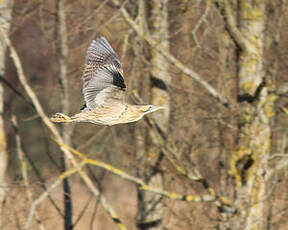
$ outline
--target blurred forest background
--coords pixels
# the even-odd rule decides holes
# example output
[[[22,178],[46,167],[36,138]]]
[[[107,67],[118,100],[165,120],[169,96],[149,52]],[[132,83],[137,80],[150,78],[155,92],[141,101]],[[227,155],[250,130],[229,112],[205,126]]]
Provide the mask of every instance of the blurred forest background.
[[[287,188],[288,150],[288,63],[288,0],[148,0],[48,0],[1,0],[0,5],[0,218],[1,229],[142,229],[183,229],[283,230],[288,228],[288,192]],[[123,66],[125,80],[128,87],[127,97],[130,102],[164,105],[166,109],[151,115],[137,123],[107,127],[85,124],[54,125],[46,118],[60,111],[73,114],[79,111],[83,104],[81,75],[84,69],[86,50],[91,41],[100,36],[105,36],[117,53]],[[79,151],[78,156],[62,142]]]

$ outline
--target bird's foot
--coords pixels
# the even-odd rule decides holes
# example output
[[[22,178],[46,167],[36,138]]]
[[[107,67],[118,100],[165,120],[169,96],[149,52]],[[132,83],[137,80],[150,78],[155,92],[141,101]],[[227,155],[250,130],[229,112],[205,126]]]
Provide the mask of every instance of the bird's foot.
[[[71,120],[70,117],[62,113],[57,113],[51,117],[50,120],[54,122],[69,122]]]

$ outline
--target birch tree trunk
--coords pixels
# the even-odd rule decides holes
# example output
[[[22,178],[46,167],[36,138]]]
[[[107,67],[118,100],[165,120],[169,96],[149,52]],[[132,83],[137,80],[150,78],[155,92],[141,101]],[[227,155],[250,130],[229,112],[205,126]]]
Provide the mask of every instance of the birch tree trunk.
[[[3,212],[3,203],[5,198],[6,176],[6,171],[8,160],[7,143],[4,125],[4,87],[0,81],[0,229],[3,224],[2,218]],[[10,27],[13,1],[9,0],[4,0],[0,2],[0,26],[8,33]],[[0,33],[0,75],[3,76],[5,72],[5,60],[6,48],[7,46],[4,41]]]
[[[238,211],[236,215],[230,221],[230,229],[257,230],[264,229],[264,223],[265,175],[267,164],[267,159],[270,152],[270,142],[271,135],[270,120],[274,116],[273,107],[275,96],[267,90],[269,83],[269,76],[265,76],[264,69],[264,58],[263,54],[264,46],[265,16],[265,0],[260,0],[256,1],[252,0],[242,0],[238,1],[238,23],[236,23],[236,13],[233,13],[228,0],[218,1],[224,6],[226,25],[231,36],[239,48],[238,71],[238,98],[239,118],[238,123],[239,127],[238,148],[232,155],[230,161],[230,173],[235,179],[236,184],[235,199],[234,203]]]
[[[151,63],[151,79],[150,102],[155,105],[165,105],[165,110],[151,115],[155,120],[157,124],[164,134],[166,136],[169,127],[170,101],[168,90],[168,86],[171,80],[169,72],[169,65],[166,59],[159,52],[155,47],[151,47],[151,52],[152,56]],[[169,53],[169,42],[168,38],[169,32],[167,0],[154,0],[150,2],[151,20],[150,24],[151,28],[151,36],[157,43],[157,47],[165,52]],[[146,181],[150,186],[161,188],[163,187],[163,176],[157,168],[163,157],[163,154],[160,149],[163,144],[161,139],[156,135],[154,130],[152,128],[148,132],[148,157],[146,160],[147,164]],[[162,197],[151,193],[143,193],[143,205],[142,207],[145,214],[143,221],[151,229],[163,229],[161,223],[163,216],[163,208]]]

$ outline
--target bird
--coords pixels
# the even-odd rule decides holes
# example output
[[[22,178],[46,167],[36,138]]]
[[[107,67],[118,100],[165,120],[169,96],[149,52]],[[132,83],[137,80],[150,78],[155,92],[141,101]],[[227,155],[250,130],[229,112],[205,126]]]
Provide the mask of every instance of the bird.
[[[108,42],[106,38],[102,36],[91,42],[87,50],[86,57],[85,68],[82,75],[83,85],[82,91],[84,98],[85,104],[79,113],[71,116],[61,113],[57,113],[50,118],[51,121],[56,122],[86,122],[98,125],[104,125],[109,126],[134,122],[138,121],[146,115],[164,108],[163,106],[149,105],[139,105],[131,104],[126,102],[126,93],[127,89],[123,75],[123,70],[119,59],[116,53]]]

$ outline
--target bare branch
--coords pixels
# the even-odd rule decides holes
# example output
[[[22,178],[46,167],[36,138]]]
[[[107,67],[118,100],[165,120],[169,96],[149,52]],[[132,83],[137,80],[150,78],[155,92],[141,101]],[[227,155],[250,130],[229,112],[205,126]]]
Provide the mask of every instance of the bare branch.
[[[20,136],[18,132],[18,124],[16,116],[13,114],[11,118],[12,123],[15,131],[16,144],[18,156],[20,162],[21,168],[22,177],[24,181],[25,188],[27,197],[29,202],[32,204],[33,202],[33,197],[32,193],[30,189],[30,184],[27,169],[27,163],[25,159],[24,158],[24,152],[22,148],[22,145]],[[35,214],[34,214],[36,222],[41,230],[45,230],[45,228],[41,221],[36,209],[35,210]]]
[[[18,55],[7,34],[3,29],[0,24],[0,31],[3,36],[5,42],[10,50],[10,55],[13,61],[17,71],[20,82],[34,105],[37,112],[41,118],[44,123],[48,128],[56,139],[61,143],[63,143],[63,140],[56,128],[54,124],[49,120],[44,111],[35,93],[29,85],[25,75]],[[71,153],[65,147],[60,147],[63,152],[71,162],[73,166],[77,169],[81,177],[90,190],[95,196],[99,196],[99,191],[94,185],[90,178],[87,175],[81,168],[79,164]],[[118,227],[120,229],[125,229],[127,228],[123,225],[118,216],[113,209],[109,206],[107,202],[103,196],[101,196],[101,203],[105,209],[109,214],[114,222]]]
[[[93,196],[92,194],[86,202],[83,208],[80,212],[78,216],[73,224],[73,228],[77,227],[76,226],[84,215],[84,214],[87,210],[93,198]]]
[[[201,85],[214,97],[218,100],[225,106],[229,106],[228,100],[224,97],[212,86],[206,81],[198,74],[186,66],[172,55],[168,52],[161,50],[156,41],[155,41],[146,33],[141,28],[130,16],[128,12],[124,8],[120,6],[120,4],[117,0],[113,0],[114,4],[119,8],[121,14],[128,24],[136,31],[138,35],[145,39],[151,46],[155,47],[157,51],[165,57],[168,61],[179,69],[184,73],[196,81]]]
[[[48,196],[50,192],[58,186],[61,182],[61,180],[57,179],[41,196],[33,202],[29,212],[29,214],[24,227],[24,230],[28,230],[30,227],[32,219],[35,214],[36,207]]]
[[[29,85],[25,76],[23,70],[19,57],[10,40],[7,34],[0,25],[0,30],[4,38],[4,40],[10,49],[10,55],[13,61],[17,71],[20,82],[34,105],[37,112],[43,121],[45,125],[49,128],[55,138],[61,142],[63,142],[63,141],[57,130],[55,126],[48,118],[44,112],[44,111],[36,95],[32,89]],[[80,174],[82,178],[91,190],[96,196],[99,194],[97,189],[94,186],[92,182],[84,172],[80,171]],[[77,161],[76,161],[71,153],[65,149],[62,149],[74,166],[77,167],[78,165]]]
[[[197,36],[196,34],[199,28],[203,22],[204,21],[205,21],[207,16],[210,11],[211,7],[211,2],[209,1],[207,1],[205,10],[201,17],[200,18],[197,22],[195,26],[191,32],[192,35],[194,39],[197,46],[198,47],[200,47],[199,40],[198,42]]]
[[[79,171],[85,164],[85,162],[81,162],[81,164],[78,164],[76,168],[72,168],[65,172],[59,175],[56,181],[47,188],[47,190],[40,195],[38,199],[34,200],[34,201],[31,206],[28,217],[25,224],[24,229],[24,230],[28,230],[30,228],[31,222],[32,219],[35,214],[36,207],[51,193],[53,189],[54,189],[66,178]]]
[[[109,171],[125,179],[133,182],[139,185],[141,189],[145,190],[146,191],[152,192],[168,197],[172,199],[181,200],[189,202],[211,201],[214,201],[218,198],[214,195],[182,195],[177,193],[171,192],[166,191],[155,187],[152,187],[145,183],[145,182],[138,178],[128,174],[121,170],[113,166],[103,162],[85,157],[86,154],[84,154],[63,143],[59,142],[55,140],[61,147],[66,149],[72,152],[80,158],[82,159],[82,163],[85,164],[89,164],[97,166]]]
[[[205,190],[206,190],[211,197],[213,196],[215,197],[214,201],[215,201],[216,206],[224,210],[224,208],[228,210],[227,207],[232,205],[232,201],[225,197],[220,195],[216,194],[215,190],[211,187],[210,186],[207,181],[196,167],[191,167],[187,168],[179,159],[180,154],[178,152],[167,145],[168,144],[164,145],[164,140],[160,130],[159,129],[156,122],[153,118],[149,117],[144,118],[148,123],[158,135],[157,134],[157,138],[162,139],[162,143],[163,145],[161,149],[167,158],[180,175],[182,175],[193,181],[200,182]],[[143,101],[136,92],[131,92],[134,94],[132,94],[135,99],[138,103],[143,103]],[[235,208],[231,207],[229,211],[233,210]]]
[[[278,157],[280,157],[279,163],[278,161],[275,166],[267,171],[265,178],[266,180],[270,180],[273,175],[280,170],[284,169],[288,167],[288,154],[284,152],[287,144],[287,135],[286,133],[283,137],[283,140],[282,149],[281,153],[276,153],[272,155],[268,158],[268,160],[272,160]]]
[[[237,24],[235,18],[235,14],[234,16],[230,5],[230,4],[228,0],[219,0],[217,5],[226,22],[225,25],[231,37],[235,42],[237,46],[239,46],[244,52],[247,48],[247,45],[246,45],[248,41],[239,30],[237,27]]]

